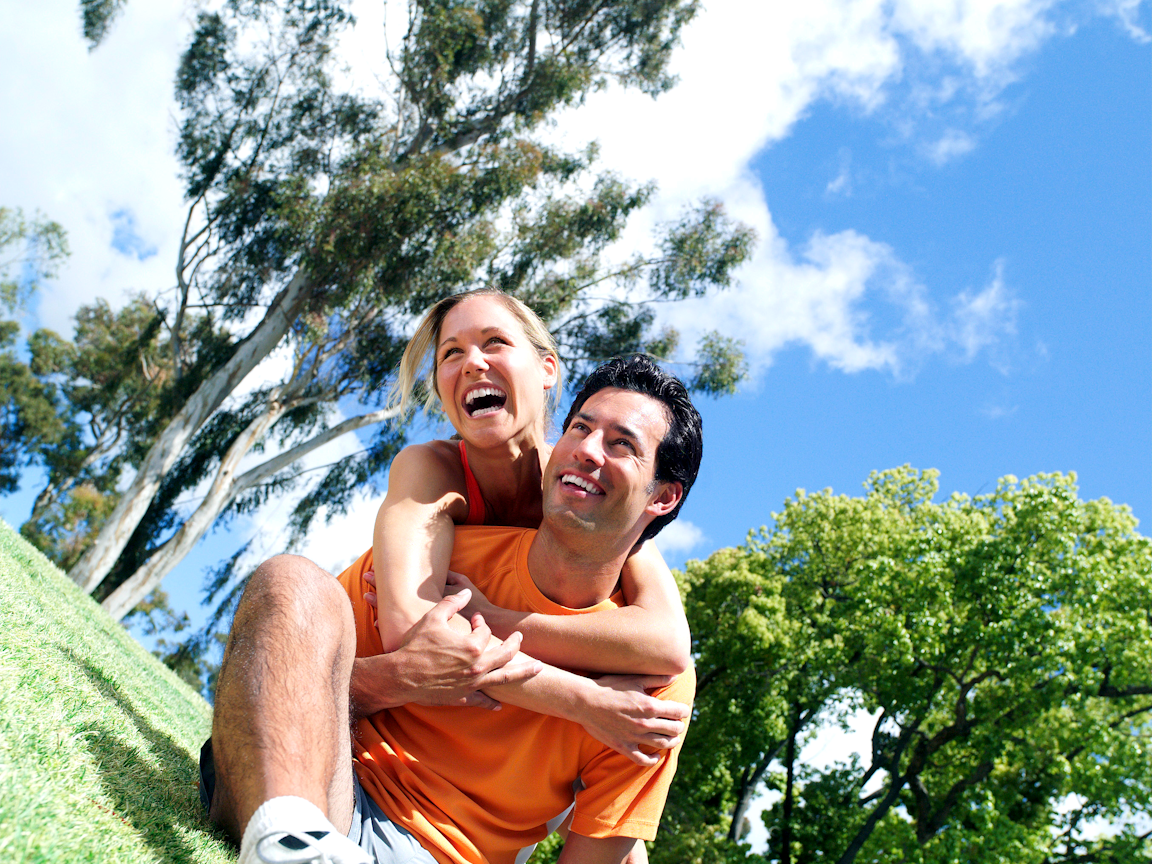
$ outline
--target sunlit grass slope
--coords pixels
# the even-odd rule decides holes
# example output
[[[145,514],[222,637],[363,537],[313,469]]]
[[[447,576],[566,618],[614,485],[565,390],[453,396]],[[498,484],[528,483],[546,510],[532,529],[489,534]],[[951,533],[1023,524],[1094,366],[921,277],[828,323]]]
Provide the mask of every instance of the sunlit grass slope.
[[[210,727],[210,708],[200,697],[146,651],[51,564],[0,521],[0,862],[133,862],[227,862],[235,859],[202,815],[198,796],[196,754]]]

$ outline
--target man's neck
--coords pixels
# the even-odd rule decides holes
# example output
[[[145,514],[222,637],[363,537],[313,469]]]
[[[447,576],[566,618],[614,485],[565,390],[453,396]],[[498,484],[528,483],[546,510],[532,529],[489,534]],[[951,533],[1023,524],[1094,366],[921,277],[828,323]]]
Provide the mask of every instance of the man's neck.
[[[636,538],[617,538],[616,544],[603,542],[603,537],[576,538],[562,537],[543,524],[534,538],[528,554],[528,570],[537,588],[552,601],[570,608],[579,609],[592,607],[610,597],[616,589],[621,571]]]

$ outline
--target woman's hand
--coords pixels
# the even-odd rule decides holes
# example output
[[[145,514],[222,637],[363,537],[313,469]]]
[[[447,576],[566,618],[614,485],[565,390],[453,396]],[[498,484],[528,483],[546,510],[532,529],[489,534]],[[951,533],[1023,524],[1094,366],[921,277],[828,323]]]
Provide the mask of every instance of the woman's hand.
[[[641,766],[653,766],[659,761],[659,755],[649,751],[671,749],[678,744],[685,730],[685,720],[690,716],[690,707],[680,702],[663,700],[650,696],[647,691],[670,684],[674,676],[651,676],[607,675],[591,680],[597,687],[592,698],[586,702],[579,722],[590,735]]]
[[[494,611],[499,609],[489,602],[485,596],[464,574],[448,570],[444,596],[455,595],[467,591],[471,592],[470,598],[465,606],[461,611],[462,616],[470,617],[478,614],[483,616],[491,623]]]

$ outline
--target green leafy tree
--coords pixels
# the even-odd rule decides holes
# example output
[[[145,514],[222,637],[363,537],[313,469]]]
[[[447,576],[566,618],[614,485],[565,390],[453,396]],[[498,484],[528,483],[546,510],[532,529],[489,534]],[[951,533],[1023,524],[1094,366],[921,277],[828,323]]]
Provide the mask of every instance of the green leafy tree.
[[[1152,547],[1126,507],[1078,498],[1073,476],[1005,477],[992,494],[935,502],[936,473],[905,468],[873,474],[864,498],[800,492],[746,547],[722,551],[686,569],[687,607],[697,641],[699,684],[695,718],[662,830],[671,855],[655,847],[652,861],[890,862],[1146,862],[1152,845],[1130,817],[1152,811],[1152,610]],[[846,723],[857,710],[871,718],[871,754],[823,770],[801,763],[802,743],[818,721]],[[738,843],[749,798],[770,788],[781,794],[764,815],[770,838],[766,856],[753,856]],[[1100,837],[1086,828],[1094,818],[1119,826]]]
[[[216,12],[201,12],[177,73],[176,92],[181,120],[178,148],[189,200],[173,293],[160,298],[176,398],[105,523],[69,574],[119,619],[148,594],[219,518],[254,508],[298,483],[300,459],[335,437],[375,426],[364,450],[334,465],[302,498],[293,527],[301,533],[321,509],[338,516],[356,488],[371,488],[403,441],[403,423],[382,402],[413,316],[448,292],[495,284],[536,307],[557,334],[577,378],[588,365],[622,350],[650,350],[670,360],[679,338],[671,331],[654,333],[652,303],[695,296],[725,286],[752,248],[752,231],[729,222],[716,204],[704,201],[654,237],[652,253],[621,262],[606,254],[631,215],[648,201],[652,191],[594,171],[594,150],[565,154],[543,144],[537,132],[550,115],[612,79],[655,95],[673,85],[665,67],[681,28],[697,9],[691,0],[621,0],[597,4],[426,0],[410,4],[406,31],[387,53],[394,74],[379,95],[366,95],[338,76],[337,39],[353,22],[342,0],[227,0]],[[730,392],[744,371],[738,345],[713,334],[702,347],[692,381],[704,392]],[[287,368],[264,385],[238,392],[240,381],[275,352]],[[174,506],[194,486],[202,496],[190,514]],[[190,335],[197,330],[229,334],[227,346]],[[201,356],[212,358],[190,385],[182,383]],[[266,449],[276,452],[254,466],[249,457]]]
[[[37,213],[29,219],[20,208],[0,207],[0,301],[12,315],[23,310],[27,302],[45,280],[54,278],[69,254],[66,233],[60,225]]]
[[[73,340],[69,341],[44,328],[28,337],[28,372],[54,393],[65,433],[38,448],[36,459],[47,471],[47,480],[36,499],[29,519],[20,530],[63,569],[73,566],[119,500],[117,488],[125,468],[137,466],[176,404],[211,362],[211,344],[226,345],[228,336],[205,329],[208,319],[200,318],[201,328],[192,333],[198,344],[197,360],[179,381],[175,377],[163,317],[149,300],[140,295],[115,311],[104,300],[81,308],[76,315]]]
[[[54,390],[35,375],[18,352],[20,326],[17,321],[1,320],[0,325],[0,493],[16,491],[25,468],[37,462],[43,450],[57,444],[65,435],[66,427],[59,414],[59,403]],[[29,220],[20,209],[0,207],[0,301],[12,315],[18,315],[44,280],[54,277],[68,255],[66,235],[61,226],[37,214]]]
[[[126,0],[80,0],[80,13],[83,36],[89,42],[89,51],[93,50],[101,43],[108,33],[114,20],[121,12],[126,4]]]

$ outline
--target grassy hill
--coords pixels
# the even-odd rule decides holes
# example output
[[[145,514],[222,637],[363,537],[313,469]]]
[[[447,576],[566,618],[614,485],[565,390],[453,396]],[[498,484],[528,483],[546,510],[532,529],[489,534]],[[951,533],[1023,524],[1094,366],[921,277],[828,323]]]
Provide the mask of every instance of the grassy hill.
[[[74,862],[197,862],[222,864],[235,858],[204,818],[198,799],[196,755],[210,728],[211,710],[204,700],[147,652],[49,562],[0,521],[0,861],[63,864]]]

